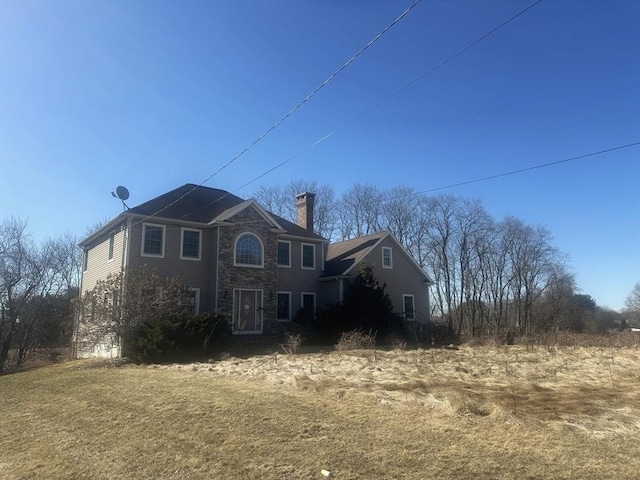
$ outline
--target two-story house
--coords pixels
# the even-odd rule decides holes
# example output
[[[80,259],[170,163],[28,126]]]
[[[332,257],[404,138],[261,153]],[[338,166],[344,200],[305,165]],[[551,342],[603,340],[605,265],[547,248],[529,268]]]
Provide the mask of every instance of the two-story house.
[[[306,192],[297,196],[298,218],[297,225],[267,211],[253,199],[245,200],[225,191],[191,184],[187,184],[122,213],[80,243],[83,253],[82,294],[94,288],[97,281],[112,273],[126,272],[130,267],[143,264],[151,266],[161,275],[178,276],[191,288],[195,313],[212,310],[227,314],[231,320],[233,334],[273,334],[278,332],[280,322],[290,322],[301,308],[314,313],[317,308],[340,301],[350,278],[357,274],[357,265],[363,261],[374,265],[376,275],[385,283],[396,310],[410,320],[427,321],[429,309],[428,277],[389,232],[333,244],[313,232],[314,195]],[[78,356],[119,356],[118,342],[106,338],[104,344],[78,351]]]

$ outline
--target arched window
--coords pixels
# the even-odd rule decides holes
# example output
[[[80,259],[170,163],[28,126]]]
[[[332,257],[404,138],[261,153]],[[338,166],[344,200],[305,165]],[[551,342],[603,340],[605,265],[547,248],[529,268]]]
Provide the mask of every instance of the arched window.
[[[238,265],[263,267],[263,246],[261,240],[255,235],[251,233],[246,233],[239,236],[236,241],[234,264]]]

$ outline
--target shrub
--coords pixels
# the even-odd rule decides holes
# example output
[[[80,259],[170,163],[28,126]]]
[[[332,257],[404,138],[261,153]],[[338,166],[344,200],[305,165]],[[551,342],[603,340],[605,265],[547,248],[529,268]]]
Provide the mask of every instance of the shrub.
[[[280,345],[286,354],[291,355],[295,354],[298,350],[303,341],[302,335],[298,333],[287,333],[285,336],[285,343]]]
[[[227,316],[212,312],[207,312],[197,316],[187,314],[161,318],[154,321],[146,322],[136,328],[135,334],[125,346],[126,348],[125,354],[134,361],[145,363],[159,363],[177,361],[201,360],[209,357],[213,354],[222,350],[231,332]]]
[[[336,351],[342,351],[373,348],[376,343],[376,335],[371,330],[367,333],[359,329],[341,333],[338,342],[335,346]]]
[[[328,341],[333,344],[343,333],[356,330],[373,331],[382,338],[400,329],[401,321],[393,312],[393,306],[388,296],[385,292],[385,285],[380,285],[373,273],[372,267],[368,265],[363,265],[358,274],[348,286],[345,292],[344,301],[340,304],[331,306],[319,312],[317,317],[313,323],[313,333],[319,341]]]

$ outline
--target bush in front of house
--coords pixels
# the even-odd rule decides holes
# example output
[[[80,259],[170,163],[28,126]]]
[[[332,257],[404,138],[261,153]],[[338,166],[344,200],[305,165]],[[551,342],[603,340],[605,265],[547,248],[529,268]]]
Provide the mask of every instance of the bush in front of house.
[[[187,314],[165,317],[139,325],[125,344],[126,350],[125,354],[134,362],[147,363],[160,363],[204,360],[223,350],[231,336],[231,331],[228,319],[225,315],[213,312],[207,312],[196,316]]]
[[[354,331],[370,332],[375,338],[384,339],[392,333],[401,331],[401,319],[393,313],[393,305],[385,291],[385,285],[380,285],[370,265],[363,264],[358,274],[348,286],[345,292],[344,301],[337,305],[333,305],[319,312],[313,324],[312,333],[317,340],[332,343],[337,342],[342,333]]]

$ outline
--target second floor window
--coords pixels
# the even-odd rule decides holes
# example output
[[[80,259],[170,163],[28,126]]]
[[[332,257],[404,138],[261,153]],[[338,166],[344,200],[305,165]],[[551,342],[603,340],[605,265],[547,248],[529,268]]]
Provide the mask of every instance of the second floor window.
[[[382,262],[383,268],[391,268],[393,267],[392,262],[392,249],[388,247],[382,247]]]
[[[246,233],[237,238],[235,249],[235,256],[234,263],[237,265],[254,266],[263,267],[263,252],[262,243],[256,235],[250,233]]]
[[[164,256],[164,226],[159,225],[143,224],[143,255],[152,256]]]
[[[111,232],[109,236],[109,245],[108,256],[108,260],[113,260],[114,256],[115,238],[115,232]]]
[[[290,267],[290,242],[284,241],[278,241],[277,259],[277,263],[279,266],[283,266]]]
[[[315,245],[311,244],[302,244],[302,268],[309,269],[315,269]]]
[[[201,234],[200,230],[195,230],[183,228],[182,231],[182,237],[181,258],[195,260],[199,260],[201,252],[200,246]]]

